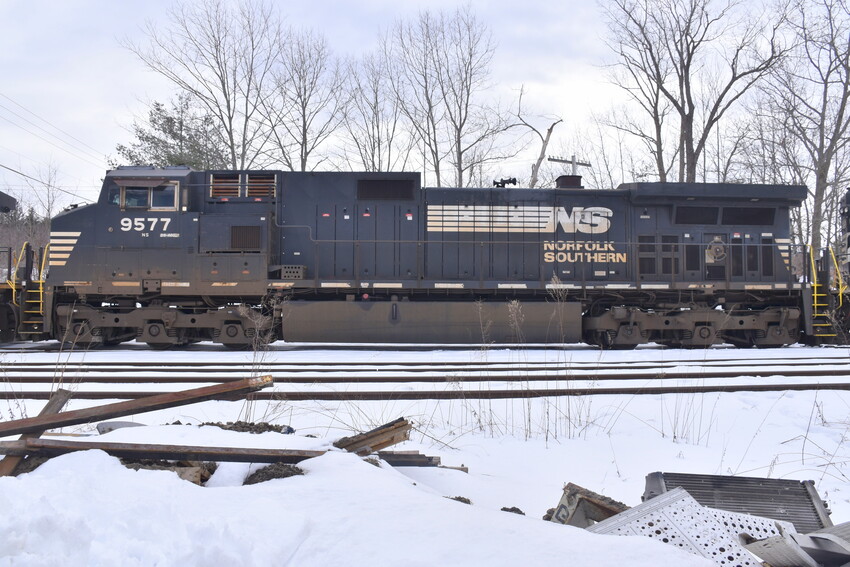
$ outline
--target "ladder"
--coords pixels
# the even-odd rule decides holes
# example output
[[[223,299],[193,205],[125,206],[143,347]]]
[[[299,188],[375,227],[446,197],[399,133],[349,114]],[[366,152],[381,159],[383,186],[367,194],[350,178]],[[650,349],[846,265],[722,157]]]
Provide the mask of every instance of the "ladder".
[[[20,309],[20,322],[18,326],[18,334],[25,338],[33,338],[44,333],[45,313],[45,288],[46,264],[49,243],[42,253],[41,262],[37,270],[36,276],[33,280],[30,269],[32,258],[32,249],[27,241],[23,246],[10,280],[8,282],[13,291],[13,303]],[[24,265],[23,274],[19,282],[17,279],[22,261]]]
[[[815,251],[809,246],[810,259],[811,265],[812,317],[813,336],[823,338],[830,338],[838,336],[832,323],[833,299],[829,291],[829,281],[818,281],[818,272],[814,255]],[[835,258],[830,247],[830,251],[834,262]]]

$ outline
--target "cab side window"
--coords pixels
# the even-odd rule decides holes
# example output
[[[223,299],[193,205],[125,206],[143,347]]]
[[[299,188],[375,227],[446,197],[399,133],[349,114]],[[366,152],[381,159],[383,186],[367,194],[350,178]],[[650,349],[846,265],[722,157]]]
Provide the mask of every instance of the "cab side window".
[[[148,208],[148,188],[132,187],[126,187],[124,190],[124,208]]]
[[[177,210],[176,197],[177,193],[175,185],[171,184],[157,187],[151,189],[151,210]]]
[[[121,188],[120,199],[115,201],[115,198],[119,196],[110,194],[110,202],[120,202],[122,209],[136,209],[140,208],[145,209],[163,211],[174,211],[178,210],[178,184],[175,182],[166,182],[161,185],[151,187],[147,186],[126,186]]]

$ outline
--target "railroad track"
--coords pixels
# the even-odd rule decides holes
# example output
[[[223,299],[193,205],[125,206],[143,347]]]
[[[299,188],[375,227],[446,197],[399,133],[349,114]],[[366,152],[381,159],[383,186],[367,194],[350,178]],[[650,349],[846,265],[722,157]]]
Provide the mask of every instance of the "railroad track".
[[[251,394],[250,399],[296,401],[313,400],[336,401],[395,400],[493,399],[601,395],[691,394],[741,391],[850,390],[850,359],[840,351],[816,356],[782,358],[764,357],[743,359],[725,358],[698,360],[684,358],[657,362],[644,360],[535,362],[439,362],[415,360],[401,361],[306,362],[176,361],[141,361],[123,364],[112,361],[57,362],[43,361],[0,362],[0,400],[43,400],[55,387],[72,388],[76,399],[128,399],[241,379],[247,375],[270,374],[275,378],[275,390]]]

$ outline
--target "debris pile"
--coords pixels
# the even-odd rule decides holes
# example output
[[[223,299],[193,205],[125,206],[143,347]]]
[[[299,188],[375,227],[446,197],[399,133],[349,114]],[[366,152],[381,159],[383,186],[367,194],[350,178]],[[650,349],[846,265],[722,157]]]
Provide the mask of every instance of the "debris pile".
[[[206,426],[215,426],[225,430],[255,434],[259,434],[269,432],[273,432],[283,434],[290,434],[295,433],[295,429],[287,425],[273,424],[265,422],[257,422],[237,421],[224,423],[218,422],[207,422],[200,424]]]
[[[833,527],[827,506],[820,498],[811,481],[671,473],[648,474],[642,503],[632,508],[571,483],[566,486],[559,504],[551,513],[551,521],[584,528],[593,533],[650,537],[710,560],[723,567],[752,567],[766,565],[773,567],[841,567],[850,564],[850,522]]]
[[[302,475],[304,474],[303,470],[294,465],[282,463],[273,463],[252,473],[244,480],[243,485],[251,485],[256,484],[270,480]]]
[[[183,478],[197,484],[204,484],[212,473],[216,462],[270,463],[269,467],[257,470],[246,484],[303,473],[294,465],[304,460],[322,455],[327,451],[243,448],[106,442],[83,439],[78,440],[42,439],[41,435],[49,429],[99,421],[216,399],[233,400],[273,384],[272,376],[262,376],[206,387],[142,398],[80,410],[62,412],[72,393],[60,389],[53,394],[39,416],[0,423],[0,436],[23,434],[17,441],[0,441],[0,454],[6,455],[0,462],[0,477],[31,470],[47,458],[75,451],[98,449],[123,460],[125,465],[133,468],[164,469],[173,471]],[[393,452],[381,450],[408,439],[413,425],[402,417],[365,433],[337,440],[335,447],[365,457],[373,454],[392,466],[440,466],[440,458],[423,455],[417,452]],[[271,432],[290,434],[295,431],[287,425],[240,422],[208,424],[239,432],[260,433]],[[121,428],[141,425],[134,422],[112,422],[98,423],[97,430],[102,434]]]

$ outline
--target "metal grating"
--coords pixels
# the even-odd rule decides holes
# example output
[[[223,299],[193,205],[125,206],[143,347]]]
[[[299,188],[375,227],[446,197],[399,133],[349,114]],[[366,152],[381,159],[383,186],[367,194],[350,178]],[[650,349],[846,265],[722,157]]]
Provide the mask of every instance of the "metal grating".
[[[240,189],[240,181],[239,174],[211,174],[210,196],[216,198],[222,198],[239,197]]]
[[[259,226],[231,226],[231,250],[260,250],[261,246],[261,231]]]
[[[831,526],[828,510],[814,488],[812,481],[802,481],[782,479],[656,472],[647,475],[644,501],[677,487],[682,487],[701,505],[717,509],[786,521],[794,525],[797,532],[806,533]]]
[[[682,488],[676,488],[586,529],[591,532],[612,535],[638,535],[652,538],[677,547],[692,554],[704,557],[723,567],[760,567],[762,563],[740,545],[738,538],[740,533],[756,534],[760,537],[772,537],[780,534],[773,520],[707,508],[702,506]],[[780,521],[784,530],[793,531],[793,526]]]
[[[306,272],[306,266],[302,265],[282,265],[280,269],[281,271],[281,279],[304,279]]]
[[[415,189],[413,181],[409,179],[360,179],[357,184],[357,200],[410,200],[414,199],[414,193]]]
[[[246,189],[246,197],[273,197],[275,193],[275,174],[255,174],[247,174]]]

